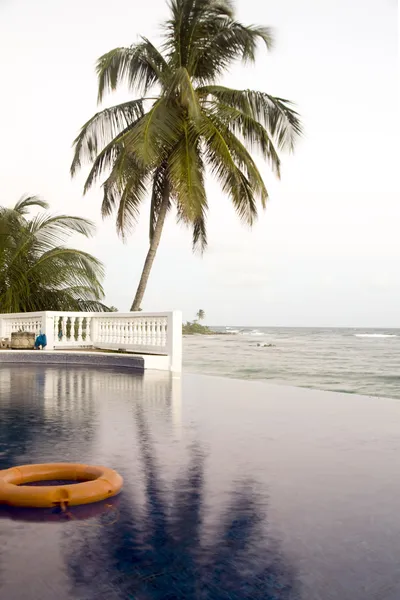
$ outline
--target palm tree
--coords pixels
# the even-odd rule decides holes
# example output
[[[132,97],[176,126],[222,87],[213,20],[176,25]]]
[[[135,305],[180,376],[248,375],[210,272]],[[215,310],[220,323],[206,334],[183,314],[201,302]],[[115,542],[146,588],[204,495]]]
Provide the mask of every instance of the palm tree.
[[[97,63],[99,103],[107,92],[114,90],[121,84],[126,84],[141,97],[97,112],[82,128],[74,143],[75,152],[71,168],[73,176],[87,160],[92,166],[84,187],[85,193],[98,178],[107,173],[103,186],[102,215],[107,216],[116,211],[117,230],[124,237],[135,223],[148,189],[152,190],[150,211],[149,248],[131,310],[138,310],[141,304],[168,211],[174,204],[178,221],[190,227],[193,233],[193,248],[203,251],[207,245],[206,220],[208,205],[204,184],[206,167],[216,177],[244,223],[252,225],[257,216],[257,200],[265,208],[268,194],[264,181],[248,149],[257,150],[279,178],[280,174],[279,150],[292,150],[301,131],[300,119],[289,101],[260,91],[230,89],[217,82],[237,58],[246,63],[254,62],[257,44],[261,40],[269,50],[274,43],[270,28],[255,26],[246,26],[237,21],[230,0],[170,0],[170,17],[163,26],[163,42],[159,50],[146,37],[133,46],[116,48],[100,57]]]
[[[197,321],[200,321],[205,319],[205,311],[203,309],[199,309],[199,310],[196,315],[197,319]]]
[[[48,209],[48,204],[37,197],[24,197],[12,208],[0,207],[0,313],[52,310],[99,311],[108,309],[100,302],[104,295],[101,283],[104,273],[102,262],[85,252],[66,247],[62,244],[71,234],[78,233],[87,237],[93,234],[94,228],[93,223],[83,218],[64,215],[55,216],[44,213],[28,218],[29,208]]]

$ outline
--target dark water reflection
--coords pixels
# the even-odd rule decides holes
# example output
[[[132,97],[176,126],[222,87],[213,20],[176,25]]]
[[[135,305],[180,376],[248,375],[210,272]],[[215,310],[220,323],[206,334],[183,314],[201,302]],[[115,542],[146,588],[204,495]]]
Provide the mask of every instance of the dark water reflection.
[[[225,600],[393,600],[400,597],[400,525],[396,515],[392,471],[400,449],[393,425],[400,412],[394,403],[387,428],[378,418],[362,422],[372,405],[366,406],[355,430],[350,430],[355,414],[344,408],[343,423],[338,421],[336,409],[327,404],[323,413],[311,397],[268,397],[264,386],[186,375],[182,392],[180,380],[158,372],[139,377],[125,372],[12,366],[0,368],[0,469],[31,462],[74,461],[102,464],[118,469],[126,480],[122,495],[108,503],[73,509],[68,517],[56,512],[0,508],[0,597],[16,600],[48,599]],[[381,469],[391,455],[392,468]],[[374,426],[384,438],[381,444],[376,436]]]

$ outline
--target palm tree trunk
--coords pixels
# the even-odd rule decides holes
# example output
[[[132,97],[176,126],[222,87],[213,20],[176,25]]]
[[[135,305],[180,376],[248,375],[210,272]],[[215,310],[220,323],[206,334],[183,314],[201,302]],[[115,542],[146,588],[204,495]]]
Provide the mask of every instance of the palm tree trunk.
[[[144,295],[152,267],[160,241],[169,203],[169,187],[166,183],[163,199],[161,203],[159,212],[153,235],[151,240],[150,245],[145,261],[136,294],[131,307],[131,311],[136,311],[140,310],[141,303]]]

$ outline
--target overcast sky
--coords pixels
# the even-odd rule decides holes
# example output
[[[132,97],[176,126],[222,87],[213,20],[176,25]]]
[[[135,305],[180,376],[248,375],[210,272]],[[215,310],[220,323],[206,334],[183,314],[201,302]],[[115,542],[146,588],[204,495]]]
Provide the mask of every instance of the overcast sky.
[[[283,157],[282,180],[276,181],[265,166],[262,170],[270,192],[270,202],[251,232],[240,224],[229,202],[212,180],[207,183],[210,204],[208,253],[202,258],[192,254],[190,234],[169,218],[143,305],[143,310],[183,309],[185,318],[191,318],[199,308],[205,309],[210,324],[305,326],[400,326],[400,276],[398,110],[397,4],[396,0],[237,0],[238,17],[244,22],[273,26],[276,32],[276,49],[268,55],[261,49],[255,68],[235,66],[223,82],[238,88],[254,88],[295,101],[304,120],[305,134],[293,157]],[[96,112],[97,85],[93,67],[98,56],[115,47],[135,43],[139,34],[153,38],[158,36],[160,23],[168,13],[165,0],[0,0],[1,91],[0,96],[0,166],[1,204],[13,204],[23,193],[38,194],[49,201],[54,211],[87,216],[99,223],[95,239],[74,242],[104,260],[107,273],[105,284],[108,303],[128,311],[147,249],[148,206],[144,204],[141,221],[126,245],[118,239],[112,220],[100,220],[100,188],[82,198],[83,175],[71,182],[69,168],[72,156],[71,144],[81,125]],[[127,99],[126,91],[105,98],[108,105]]]

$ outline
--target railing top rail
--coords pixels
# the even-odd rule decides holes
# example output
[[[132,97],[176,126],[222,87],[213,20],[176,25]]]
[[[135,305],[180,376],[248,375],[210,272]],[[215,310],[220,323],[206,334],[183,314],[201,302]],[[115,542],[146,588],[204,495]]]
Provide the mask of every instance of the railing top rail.
[[[26,318],[26,319],[33,318],[42,317],[46,315],[46,311],[41,311],[43,312],[36,312],[14,313],[0,313],[0,318],[5,319]]]
[[[168,315],[172,314],[172,311],[160,312],[146,312],[139,311],[135,312],[131,312],[123,313],[118,312],[100,313],[96,313],[96,316],[100,317],[111,318],[109,317],[128,318],[138,317],[145,318],[155,318],[159,317],[163,318],[168,317]]]
[[[70,311],[41,311],[39,312],[11,313],[0,313],[0,318],[6,319],[21,318],[33,318],[47,316],[61,316],[100,317],[111,318],[115,317],[122,318],[127,318],[138,317],[147,318],[166,317],[175,311],[151,312],[145,312],[141,311],[124,313],[120,312],[92,312]]]

